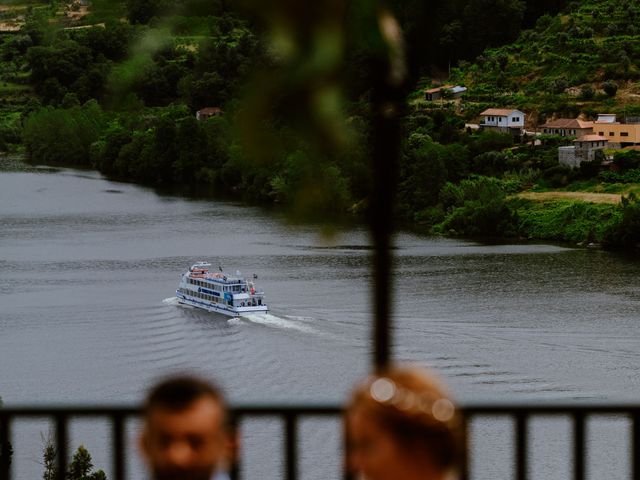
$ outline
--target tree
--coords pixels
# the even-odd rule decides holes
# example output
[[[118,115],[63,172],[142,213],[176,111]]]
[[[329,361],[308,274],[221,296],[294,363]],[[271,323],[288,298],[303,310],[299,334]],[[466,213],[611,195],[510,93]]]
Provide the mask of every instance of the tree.
[[[167,9],[171,6],[171,2],[168,0],[126,0],[127,16],[129,20],[132,24],[147,24],[153,17],[160,16],[165,13]]]
[[[464,180],[457,186],[447,182],[440,195],[443,206],[448,213],[446,218],[437,228],[440,232],[479,236],[506,236],[514,234],[517,221],[517,214],[508,207],[505,193],[501,186],[500,181],[494,178],[484,177],[477,177]]]
[[[463,22],[468,38],[468,45],[475,55],[479,54],[487,47],[495,47],[515,39],[520,31],[526,5],[520,0],[470,0],[463,11]]]
[[[473,160],[473,169],[475,173],[488,176],[500,176],[507,170],[507,155],[503,152],[493,151],[489,151],[476,156]]]
[[[636,247],[640,242],[640,199],[632,192],[627,196],[622,198],[617,217],[611,222],[604,236],[604,244],[612,248],[628,247]]]
[[[61,85],[69,86],[77,80],[91,64],[92,60],[92,53],[90,49],[81,45],[74,41],[68,40],[59,43],[53,46],[37,46],[29,48],[27,52],[27,59],[28,65],[31,71],[31,78],[37,84],[47,79],[52,77],[59,81]]]
[[[558,77],[553,79],[549,82],[548,86],[553,93],[559,94],[564,93],[569,86],[567,79],[564,77]]]
[[[68,109],[56,109],[49,107],[44,108],[30,114],[25,121],[23,132],[23,140],[30,155],[40,161],[56,163],[69,163],[81,165],[89,163],[89,149],[92,143],[98,140],[100,132],[103,127],[103,113],[97,102],[91,101],[80,107],[75,107]]]
[[[67,471],[66,480],[106,480],[106,476],[103,470],[99,470],[92,472],[93,467],[91,455],[83,445],[80,445],[76,451],[69,466]]]
[[[620,151],[615,153],[614,158],[614,163],[622,174],[630,170],[640,168],[640,152],[633,150],[629,150],[625,151]]]
[[[401,168],[399,190],[399,199],[403,209],[409,212],[419,211],[437,204],[439,192],[447,180],[447,168],[445,162],[445,148],[439,144],[426,141],[423,145],[407,148],[401,160]]]
[[[586,85],[581,88],[581,93],[580,97],[584,100],[591,100],[595,97],[595,92],[592,86],[590,85]]]
[[[44,469],[43,476],[43,480],[56,480],[57,474],[57,451],[50,437],[45,440],[45,444],[43,450],[43,463]]]

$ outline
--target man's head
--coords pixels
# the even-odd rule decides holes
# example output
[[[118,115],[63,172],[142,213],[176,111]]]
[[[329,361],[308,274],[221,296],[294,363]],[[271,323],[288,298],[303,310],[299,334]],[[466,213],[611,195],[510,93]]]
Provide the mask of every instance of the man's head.
[[[148,395],[144,410],[144,426],[140,442],[142,450],[155,480],[209,480],[215,470],[226,458],[229,446],[226,425],[227,415],[225,403],[221,392],[211,384],[193,377],[176,377],[158,384]]]

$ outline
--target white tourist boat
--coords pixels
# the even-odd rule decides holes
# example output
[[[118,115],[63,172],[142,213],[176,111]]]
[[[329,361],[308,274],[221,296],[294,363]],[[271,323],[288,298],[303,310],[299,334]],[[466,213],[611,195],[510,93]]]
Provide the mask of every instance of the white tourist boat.
[[[253,281],[248,281],[237,272],[235,276],[224,273],[221,266],[218,272],[210,272],[211,263],[199,262],[190,267],[188,271],[182,275],[176,294],[179,303],[234,317],[247,313],[268,313],[268,307],[265,302],[264,292],[258,290]]]

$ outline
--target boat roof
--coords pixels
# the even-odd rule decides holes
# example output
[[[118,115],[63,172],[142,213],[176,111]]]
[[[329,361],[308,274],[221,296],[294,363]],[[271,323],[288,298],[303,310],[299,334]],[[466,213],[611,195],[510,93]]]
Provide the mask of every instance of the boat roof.
[[[197,262],[192,265],[187,273],[191,278],[200,278],[226,284],[234,284],[243,282],[247,282],[247,279],[241,276],[238,271],[235,275],[226,274],[220,266],[220,271],[210,272],[208,267],[211,267],[211,263],[205,262]]]

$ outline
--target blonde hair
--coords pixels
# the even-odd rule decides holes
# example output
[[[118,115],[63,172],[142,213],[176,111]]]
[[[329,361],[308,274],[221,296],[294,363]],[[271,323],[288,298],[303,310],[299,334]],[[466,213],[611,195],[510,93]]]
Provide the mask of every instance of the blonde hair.
[[[449,395],[439,380],[433,375],[422,369],[411,367],[393,367],[379,375],[370,377],[355,389],[347,409],[348,414],[357,410],[364,412],[408,451],[423,455],[426,451],[436,466],[445,471],[461,464],[463,452],[463,434],[461,418]]]

